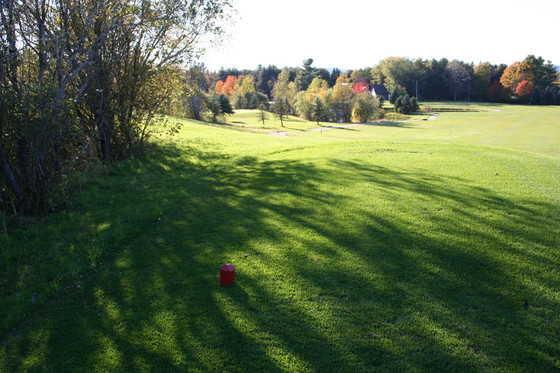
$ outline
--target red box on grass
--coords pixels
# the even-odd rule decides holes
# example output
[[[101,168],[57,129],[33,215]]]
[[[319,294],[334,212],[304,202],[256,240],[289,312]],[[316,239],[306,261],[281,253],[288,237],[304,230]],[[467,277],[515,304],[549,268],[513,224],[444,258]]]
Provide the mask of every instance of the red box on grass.
[[[235,281],[235,277],[236,275],[235,270],[235,266],[232,264],[225,264],[221,266],[220,271],[220,285],[223,286],[227,286],[232,285]]]

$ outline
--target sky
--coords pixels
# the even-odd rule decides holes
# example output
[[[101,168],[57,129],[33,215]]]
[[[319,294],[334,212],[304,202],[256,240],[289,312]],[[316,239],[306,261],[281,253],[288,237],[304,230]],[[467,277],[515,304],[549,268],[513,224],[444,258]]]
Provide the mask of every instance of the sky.
[[[201,60],[213,71],[223,67],[254,68],[258,65],[300,66],[305,58],[313,58],[317,67],[350,69],[375,65],[382,58],[392,56],[459,59],[470,62],[510,63],[522,59],[529,54],[540,55],[560,66],[560,0],[381,0],[234,0],[236,14],[228,18],[227,36],[221,44],[208,47],[206,56]]]

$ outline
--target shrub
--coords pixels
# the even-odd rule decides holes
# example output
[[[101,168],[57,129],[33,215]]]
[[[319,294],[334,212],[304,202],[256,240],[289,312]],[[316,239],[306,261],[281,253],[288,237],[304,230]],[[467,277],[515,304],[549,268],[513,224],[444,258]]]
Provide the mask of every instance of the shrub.
[[[407,94],[398,97],[395,101],[394,104],[396,112],[404,114],[409,114],[418,111],[419,109],[418,103],[416,97],[411,97]]]

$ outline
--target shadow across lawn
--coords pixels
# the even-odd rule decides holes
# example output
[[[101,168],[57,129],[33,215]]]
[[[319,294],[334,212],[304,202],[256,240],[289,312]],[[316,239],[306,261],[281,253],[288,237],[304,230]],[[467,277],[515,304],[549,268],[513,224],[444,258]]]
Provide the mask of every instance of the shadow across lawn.
[[[401,121],[381,120],[378,121],[366,123],[366,125],[373,126],[389,127],[404,128],[409,128],[414,127],[409,124],[409,123]]]
[[[448,112],[459,113],[469,113],[478,112],[482,111],[477,108],[470,108],[466,106],[457,106],[453,107],[449,106],[433,106],[427,105],[430,106],[431,112],[442,113]]]
[[[283,370],[354,371],[421,369],[447,370],[516,369],[552,370],[560,351],[557,341],[560,281],[552,275],[559,263],[552,250],[558,246],[558,234],[546,228],[558,225],[558,206],[527,200],[511,200],[461,179],[416,172],[407,172],[346,160],[332,160],[323,167],[296,160],[263,161],[250,156],[235,157],[194,147],[181,148],[165,146],[155,150],[151,159],[139,159],[121,164],[108,177],[97,180],[78,198],[71,212],[55,216],[44,226],[17,233],[7,241],[10,262],[2,267],[2,312],[6,315],[0,330],[0,368],[10,371],[41,368],[54,371],[83,370],[174,370],[279,371]],[[368,205],[368,196],[345,196],[339,191],[358,183],[372,187],[381,199],[415,198],[424,201],[416,210],[379,213]],[[219,264],[232,260],[239,268],[238,285],[224,290],[217,286],[216,275]],[[395,208],[406,210],[410,204],[395,202]]]

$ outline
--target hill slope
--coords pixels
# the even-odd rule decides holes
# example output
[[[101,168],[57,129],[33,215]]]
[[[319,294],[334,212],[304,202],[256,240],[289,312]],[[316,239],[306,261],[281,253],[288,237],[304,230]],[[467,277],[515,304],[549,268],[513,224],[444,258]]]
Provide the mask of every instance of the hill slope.
[[[453,113],[453,106],[432,104],[442,114],[360,126],[321,128],[293,117],[284,128],[271,119],[264,129],[250,110],[237,113],[226,126],[210,126],[185,120],[179,136],[157,142],[151,158],[123,162],[90,182],[75,198],[68,210],[1,239],[0,310],[0,370],[98,370],[355,371],[420,369],[449,370],[543,371],[559,369],[560,293],[560,108],[536,108],[505,106],[470,106]],[[239,270],[235,287],[220,289],[215,278],[220,263],[233,262]]]

